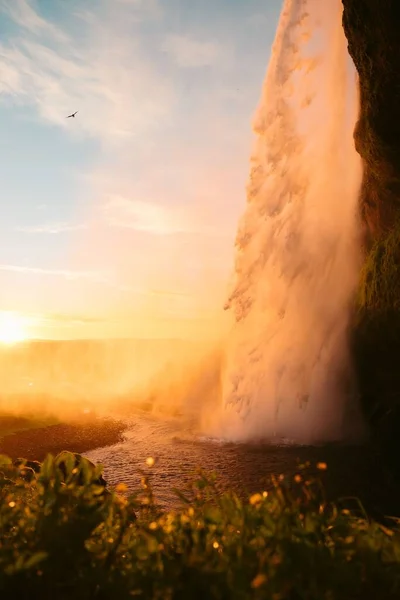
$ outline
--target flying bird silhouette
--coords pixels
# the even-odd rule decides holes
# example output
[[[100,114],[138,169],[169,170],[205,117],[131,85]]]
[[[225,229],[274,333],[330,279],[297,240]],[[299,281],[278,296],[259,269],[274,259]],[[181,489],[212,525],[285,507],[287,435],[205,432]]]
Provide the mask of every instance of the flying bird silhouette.
[[[78,111],[75,111],[75,112],[67,116],[66,118],[75,118],[75,114],[76,115]]]

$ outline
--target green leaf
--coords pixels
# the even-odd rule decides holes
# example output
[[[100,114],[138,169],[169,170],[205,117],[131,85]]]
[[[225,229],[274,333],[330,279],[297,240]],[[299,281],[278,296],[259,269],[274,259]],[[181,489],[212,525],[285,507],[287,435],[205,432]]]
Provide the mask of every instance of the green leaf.
[[[40,473],[40,478],[48,479],[52,476],[53,472],[54,464],[54,459],[53,455],[49,454],[42,463]]]
[[[41,562],[42,562],[47,559],[49,553],[45,552],[38,552],[34,554],[24,563],[24,569],[30,569],[36,566]]]
[[[221,511],[216,507],[207,507],[204,512],[204,516],[205,520],[214,524],[220,524],[222,520],[221,517]]]
[[[176,488],[172,488],[173,493],[184,503],[187,504],[191,504],[191,502],[181,491]]]
[[[12,463],[11,459],[7,456],[5,455],[1,455],[0,453],[0,466],[8,466],[12,464]]]

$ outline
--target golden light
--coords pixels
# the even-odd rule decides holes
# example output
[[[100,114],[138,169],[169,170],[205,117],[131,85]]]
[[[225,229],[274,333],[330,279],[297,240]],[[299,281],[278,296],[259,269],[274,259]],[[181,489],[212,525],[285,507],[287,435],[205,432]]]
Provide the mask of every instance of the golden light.
[[[23,341],[28,337],[23,318],[16,313],[10,312],[0,312],[0,343],[5,344],[14,344]]]

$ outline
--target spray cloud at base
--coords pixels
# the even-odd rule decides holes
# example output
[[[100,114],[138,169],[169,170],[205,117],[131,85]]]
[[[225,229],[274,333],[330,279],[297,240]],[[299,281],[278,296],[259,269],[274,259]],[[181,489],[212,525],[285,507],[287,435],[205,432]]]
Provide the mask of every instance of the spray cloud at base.
[[[220,371],[220,346],[218,342],[162,339],[148,339],[106,340],[33,341],[8,347],[0,347],[0,373],[2,384],[0,399],[0,414],[52,416],[63,420],[79,420],[84,415],[129,415],[136,408],[165,415],[198,416],[204,408],[217,400]]]
[[[359,426],[349,354],[348,328],[360,264],[360,225],[358,215],[358,200],[362,174],[361,161],[354,147],[353,132],[358,110],[358,90],[355,70],[347,51],[347,44],[341,23],[342,7],[340,0],[285,0],[254,126],[257,138],[252,157],[246,210],[239,225],[234,284],[227,306],[235,321],[227,344],[219,434],[229,439],[286,438],[302,443],[337,440],[356,431]],[[350,422],[350,432],[343,425]]]

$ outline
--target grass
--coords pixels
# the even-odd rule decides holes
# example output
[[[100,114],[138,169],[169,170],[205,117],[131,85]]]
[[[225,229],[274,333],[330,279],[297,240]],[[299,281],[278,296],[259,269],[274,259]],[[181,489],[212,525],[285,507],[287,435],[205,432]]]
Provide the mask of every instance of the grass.
[[[59,423],[59,421],[56,417],[50,416],[45,416],[41,417],[35,414],[29,415],[11,415],[7,413],[0,413],[0,439],[9,435],[29,430],[42,428]]]
[[[181,507],[170,513],[158,508],[145,472],[137,490],[128,496],[123,485],[107,491],[96,483],[101,470],[83,459],[78,468],[72,458],[63,456],[67,472],[60,470],[60,458],[47,457],[37,475],[22,466],[15,468],[7,457],[0,458],[0,588],[5,598],[75,599],[127,599],[134,598],[167,600],[194,599],[348,600],[393,599],[400,596],[400,530],[396,521],[391,529],[369,520],[361,511],[351,513],[325,501],[323,490],[318,481],[308,477],[306,468],[301,468],[293,480],[274,479],[272,491],[258,493],[243,501],[232,491],[218,493],[214,476],[206,477],[201,471],[184,491],[175,491]]]
[[[376,240],[367,255],[362,269],[360,281],[358,303],[360,310],[364,310],[380,313],[385,313],[394,311],[397,314],[400,308],[400,223],[397,223],[390,232]]]
[[[361,273],[357,301],[357,307],[352,335],[353,351],[360,393],[365,415],[379,435],[380,424],[375,419],[375,414],[390,415],[390,420],[396,420],[400,428],[399,414],[400,410],[400,372],[398,366],[398,355],[400,347],[400,221],[398,217],[390,231],[382,232],[367,252]],[[384,438],[388,435],[383,433]]]

